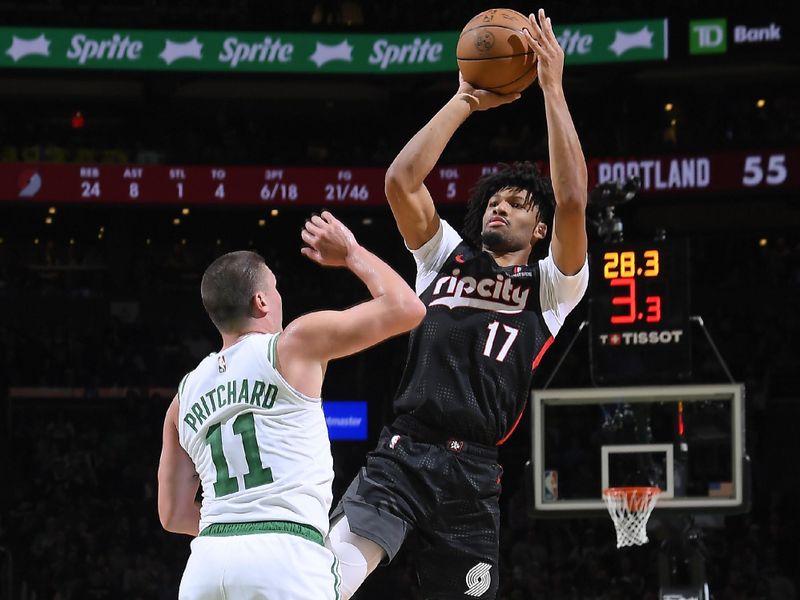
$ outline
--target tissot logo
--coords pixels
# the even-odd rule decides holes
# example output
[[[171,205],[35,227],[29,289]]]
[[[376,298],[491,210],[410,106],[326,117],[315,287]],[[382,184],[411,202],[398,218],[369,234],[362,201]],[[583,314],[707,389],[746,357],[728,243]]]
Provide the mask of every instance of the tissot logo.
[[[601,345],[616,346],[675,344],[680,343],[682,339],[684,330],[663,330],[661,331],[639,332],[633,332],[629,331],[616,333],[598,335]]]

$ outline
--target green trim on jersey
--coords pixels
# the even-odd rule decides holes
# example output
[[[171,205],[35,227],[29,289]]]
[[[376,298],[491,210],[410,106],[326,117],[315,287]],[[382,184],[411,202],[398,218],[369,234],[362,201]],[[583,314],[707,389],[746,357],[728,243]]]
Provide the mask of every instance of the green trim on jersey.
[[[277,343],[280,333],[274,335],[270,342],[268,346],[267,353],[267,357],[273,368],[278,369],[277,350]]]
[[[184,388],[190,374],[191,373],[187,373],[180,382],[178,390],[178,397],[180,401],[180,398],[183,393]]]
[[[257,522],[229,523],[217,523],[209,525],[200,532],[199,536],[223,537],[228,536],[248,535],[266,533],[285,533],[301,537],[318,544],[324,546],[323,536],[318,530],[308,525],[287,521],[261,521]]]

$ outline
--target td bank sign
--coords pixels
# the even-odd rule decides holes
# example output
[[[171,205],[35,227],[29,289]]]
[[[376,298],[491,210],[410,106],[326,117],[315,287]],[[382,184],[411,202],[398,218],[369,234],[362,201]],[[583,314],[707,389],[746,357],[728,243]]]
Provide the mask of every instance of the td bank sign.
[[[723,54],[727,52],[729,43],[736,46],[744,46],[754,44],[778,43],[783,41],[783,34],[781,25],[772,22],[763,25],[753,26],[742,24],[733,25],[729,31],[727,19],[721,18],[717,19],[692,20],[689,24],[689,53],[694,55],[707,54]]]

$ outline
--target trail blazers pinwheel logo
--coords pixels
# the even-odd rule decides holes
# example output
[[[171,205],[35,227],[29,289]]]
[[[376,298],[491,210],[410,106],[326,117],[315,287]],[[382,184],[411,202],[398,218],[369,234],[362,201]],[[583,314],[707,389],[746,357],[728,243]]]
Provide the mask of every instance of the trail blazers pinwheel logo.
[[[484,594],[491,586],[491,578],[490,571],[492,567],[490,564],[481,562],[474,566],[466,575],[466,582],[468,589],[464,594],[468,596],[478,597]]]
[[[317,41],[314,53],[310,56],[310,60],[319,68],[331,61],[339,60],[347,62],[352,62],[352,55],[353,47],[346,39],[336,45],[328,45]]]
[[[613,43],[608,48],[618,56],[634,48],[640,48],[649,49],[653,47],[653,39],[654,33],[648,29],[647,25],[640,30],[632,33],[628,33],[617,30],[615,33],[615,38]]]
[[[7,49],[6,53],[16,62],[27,56],[36,55],[47,57],[50,55],[49,49],[51,41],[46,38],[44,34],[42,34],[33,39],[26,39],[18,37],[15,34],[12,39],[12,45]]]
[[[42,186],[42,179],[40,174],[34,170],[26,169],[19,174],[17,184],[18,182],[18,197],[23,198],[30,198],[35,196],[40,190]]]
[[[175,61],[186,58],[198,60],[202,60],[202,54],[203,44],[198,41],[197,37],[193,37],[190,41],[181,43],[166,39],[165,46],[159,56],[167,65],[171,65]]]

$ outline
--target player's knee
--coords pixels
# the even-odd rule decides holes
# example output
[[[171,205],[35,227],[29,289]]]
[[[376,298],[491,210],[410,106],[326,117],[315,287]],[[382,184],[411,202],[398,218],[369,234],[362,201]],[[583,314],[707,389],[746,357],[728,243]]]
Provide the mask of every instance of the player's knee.
[[[329,533],[326,544],[338,560],[341,579],[340,592],[343,600],[347,600],[355,593],[366,578],[378,565],[385,556],[385,551],[378,545],[373,542],[351,532],[346,516],[334,522]]]

